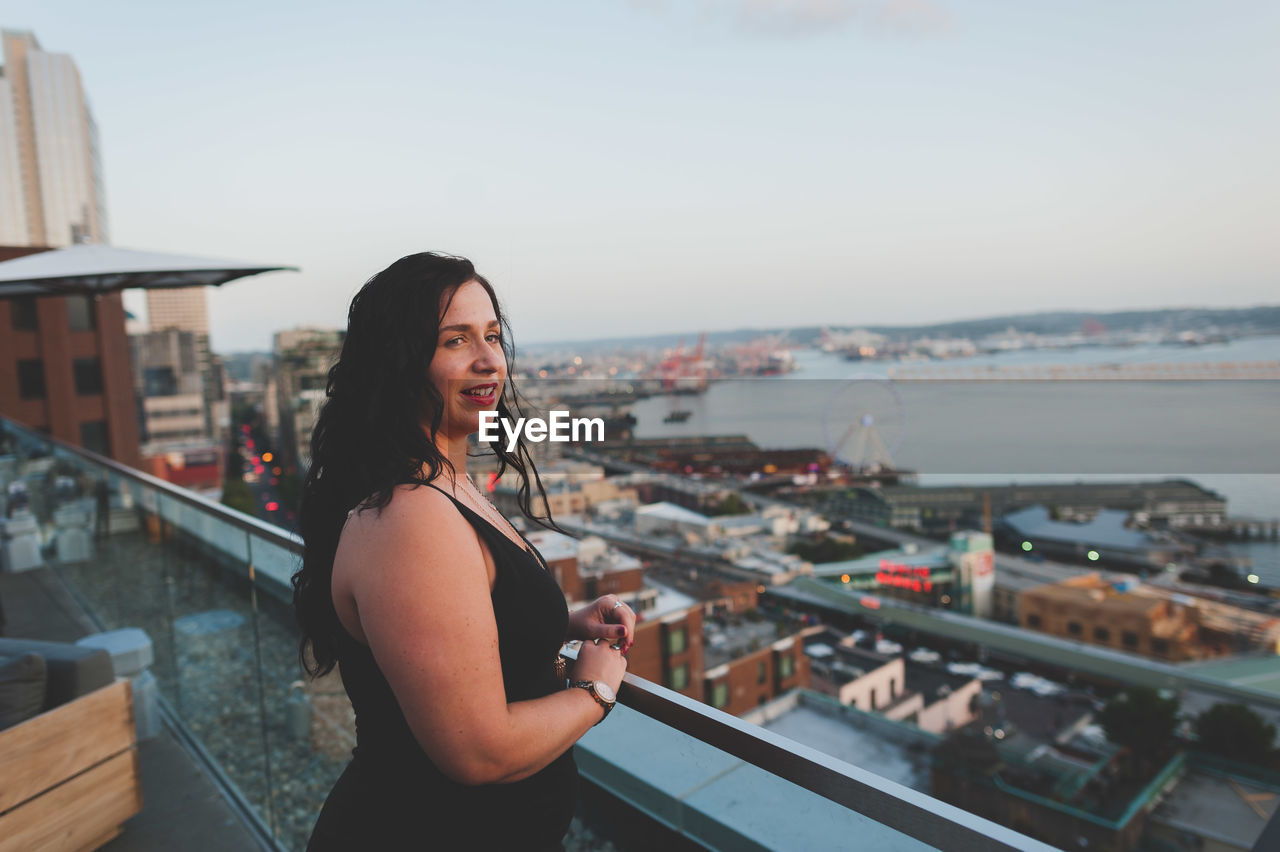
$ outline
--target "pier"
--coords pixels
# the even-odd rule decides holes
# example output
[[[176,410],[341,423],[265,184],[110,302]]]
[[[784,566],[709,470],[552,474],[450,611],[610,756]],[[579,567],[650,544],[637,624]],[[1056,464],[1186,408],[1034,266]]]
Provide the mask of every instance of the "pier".
[[[1280,541],[1280,518],[1265,519],[1244,517],[1228,517],[1215,524],[1194,524],[1178,526],[1176,530],[1205,538],[1222,539],[1237,541]]]
[[[1280,361],[1250,361],[1210,363],[1162,363],[1031,365],[986,365],[982,366],[914,365],[890,368],[887,375],[896,381],[1149,381],[1280,380]]]

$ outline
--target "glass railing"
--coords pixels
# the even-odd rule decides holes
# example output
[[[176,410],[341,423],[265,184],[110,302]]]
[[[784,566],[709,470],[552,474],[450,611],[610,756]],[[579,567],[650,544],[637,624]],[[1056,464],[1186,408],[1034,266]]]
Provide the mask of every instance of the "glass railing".
[[[295,535],[175,486],[0,418],[0,498],[4,503],[3,545],[8,570],[47,564],[103,629],[142,627],[153,642],[155,674],[164,711],[177,732],[206,760],[263,839],[281,849],[302,849],[321,804],[349,759],[354,740],[354,718],[337,673],[313,682],[302,680],[288,579],[300,562],[301,542]],[[629,674],[616,713],[576,747],[584,778],[670,830],[710,848],[791,848],[820,846],[907,849],[1050,849],[1044,844]]]

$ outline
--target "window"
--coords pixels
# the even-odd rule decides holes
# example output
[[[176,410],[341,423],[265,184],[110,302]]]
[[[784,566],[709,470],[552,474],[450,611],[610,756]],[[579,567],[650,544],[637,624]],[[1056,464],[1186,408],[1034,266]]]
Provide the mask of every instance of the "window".
[[[1124,631],[1122,634],[1122,642],[1125,647],[1130,648],[1138,648],[1138,636],[1136,632],[1130,631]]]
[[[1105,643],[1110,641],[1109,629],[1104,627],[1095,627],[1093,633],[1095,641]]]
[[[791,656],[779,656],[778,665],[778,673],[779,679],[786,679],[792,676],[794,671],[794,662]]]
[[[143,395],[147,397],[156,397],[178,395],[178,379],[172,367],[166,366],[164,367],[150,367],[144,368],[143,377],[144,390]]]
[[[1067,625],[1067,631],[1070,636],[1078,636],[1082,635],[1082,626],[1079,622],[1071,621]]]
[[[1041,617],[1037,614],[1032,613],[1027,616],[1027,621],[1028,627],[1040,629],[1041,623]]]
[[[757,669],[757,680],[758,684],[766,684],[768,677],[768,670],[767,663],[762,660],[758,662]]]
[[[10,299],[11,323],[14,330],[25,331],[34,331],[38,329],[37,312],[37,304],[35,296],[20,296]]]
[[[71,331],[93,331],[96,327],[96,311],[93,297],[80,295],[65,296],[69,327]]]
[[[686,635],[684,625],[670,628],[667,639],[668,645],[667,651],[669,655],[677,655],[685,652],[686,648]]]
[[[1157,638],[1152,640],[1151,645],[1152,653],[1163,656],[1168,656],[1169,648],[1167,640]]]
[[[74,358],[73,363],[73,370],[74,382],[77,395],[86,396],[101,394],[103,390],[102,375],[100,361],[96,356],[86,358]]]
[[[712,706],[718,709],[725,707],[728,703],[729,699],[729,690],[727,682],[721,682],[713,685],[712,692]]]
[[[688,664],[681,664],[670,671],[667,687],[679,691],[686,689],[688,685],[688,677],[689,673]]]
[[[878,704],[877,691],[873,688],[870,692],[870,710],[874,711],[878,709]]]
[[[84,449],[103,455],[108,455],[109,449],[108,445],[107,428],[105,421],[91,421],[82,423],[80,427],[81,445]]]
[[[19,389],[20,399],[43,399],[46,395],[46,387],[42,359],[30,359],[17,361]]]

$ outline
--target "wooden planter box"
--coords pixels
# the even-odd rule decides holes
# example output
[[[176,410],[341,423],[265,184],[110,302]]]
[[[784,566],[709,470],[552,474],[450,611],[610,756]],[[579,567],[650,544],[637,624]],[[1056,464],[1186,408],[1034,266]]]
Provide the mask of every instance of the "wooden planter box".
[[[0,852],[28,852],[34,850],[92,850],[118,835],[124,822],[142,809],[142,797],[130,681],[119,679],[110,684],[0,732]]]

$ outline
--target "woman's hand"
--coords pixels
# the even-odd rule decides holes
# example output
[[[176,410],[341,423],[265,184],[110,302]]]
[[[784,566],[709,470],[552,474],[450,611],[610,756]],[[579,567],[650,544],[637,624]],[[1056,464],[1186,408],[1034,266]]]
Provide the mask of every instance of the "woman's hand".
[[[573,668],[573,680],[578,681],[589,681],[602,680],[612,688],[616,695],[620,687],[627,664],[625,657],[606,640],[601,640],[598,644],[592,641],[584,641],[579,648],[577,659]]]
[[[626,604],[620,602],[616,595],[611,594],[600,597],[593,603],[571,614],[568,635],[569,639],[593,640],[602,639],[619,646],[624,655],[634,642],[636,616],[633,610]]]

